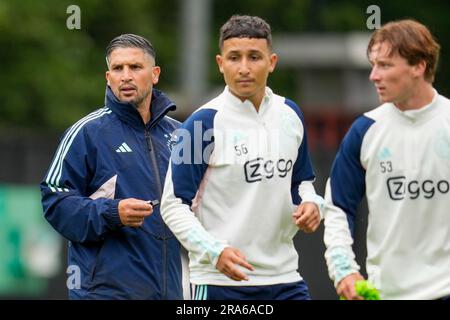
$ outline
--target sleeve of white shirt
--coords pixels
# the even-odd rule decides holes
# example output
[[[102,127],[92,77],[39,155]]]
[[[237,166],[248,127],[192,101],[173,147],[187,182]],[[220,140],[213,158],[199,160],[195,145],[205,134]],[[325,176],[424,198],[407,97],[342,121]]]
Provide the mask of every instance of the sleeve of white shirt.
[[[299,120],[297,129],[301,137],[301,142],[298,148],[297,158],[293,166],[292,180],[291,185],[291,191],[294,207],[294,211],[296,210],[298,205],[302,202],[313,202],[318,206],[321,217],[321,220],[323,218],[324,200],[321,196],[317,195],[313,184],[315,176],[309,153],[308,144],[308,140],[306,126],[303,114],[298,105],[294,102],[292,100],[286,99],[285,104],[289,106],[295,113]]]
[[[207,232],[191,210],[189,205],[184,203],[181,198],[175,196],[172,178],[172,170],[170,165],[166,177],[164,190],[161,205],[161,214],[164,221],[184,247],[190,252],[194,252],[201,257],[200,260],[211,264],[215,266],[223,249],[228,246],[227,241],[223,240],[217,239]]]
[[[358,207],[365,194],[365,170],[361,163],[361,148],[365,134],[375,121],[365,116],[361,116],[353,124],[346,135],[335,158],[327,184],[325,195],[326,204],[324,217],[325,221],[324,241],[326,246],[325,258],[327,263],[330,278],[334,281],[335,286],[346,276],[359,270],[359,266],[355,260],[355,255],[352,249],[354,224]]]
[[[210,263],[215,266],[220,255],[224,248],[228,246],[225,240],[215,238],[205,229],[191,209],[192,203],[196,196],[204,175],[208,167],[209,158],[205,160],[204,155],[205,149],[211,150],[212,136],[204,133],[212,129],[216,110],[210,109],[203,109],[196,112],[184,122],[181,128],[175,131],[174,135],[177,136],[177,142],[173,148],[172,154],[167,173],[161,204],[161,215],[164,221],[181,243],[189,252],[193,252],[204,263]],[[210,136],[210,140],[203,138]]]
[[[299,194],[302,200],[302,204],[304,202],[312,202],[316,204],[319,209],[319,211],[321,219],[325,218],[324,217],[325,204],[325,200],[320,195],[316,194],[316,192],[312,181],[303,181],[299,186]]]

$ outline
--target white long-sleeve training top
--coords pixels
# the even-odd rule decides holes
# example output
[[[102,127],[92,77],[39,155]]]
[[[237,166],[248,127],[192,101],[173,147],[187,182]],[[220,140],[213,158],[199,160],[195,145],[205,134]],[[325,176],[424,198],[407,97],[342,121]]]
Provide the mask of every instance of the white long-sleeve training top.
[[[366,267],[369,279],[379,289],[383,299],[433,299],[450,295],[450,101],[436,92],[434,98],[430,104],[420,109],[402,112],[391,103],[386,103],[362,116],[356,120],[344,139],[334,162],[326,193],[327,207],[325,211],[325,232],[326,256],[330,277],[337,283],[345,276],[359,269],[351,247],[353,228],[357,208],[365,193],[367,197],[369,210],[367,236],[367,254]]]
[[[299,228],[293,223],[292,215],[300,201],[312,201],[323,207],[323,199],[316,195],[312,182],[315,178],[309,156],[303,117],[299,108],[295,103],[275,94],[268,87],[258,113],[249,100],[242,102],[226,88],[223,93],[200,108],[188,118],[177,133],[178,141],[173,150],[162,199],[161,213],[165,222],[180,241],[189,251],[191,284],[232,285],[266,285],[293,282],[301,280],[298,270],[298,256],[292,239]],[[220,253],[227,246],[237,247],[246,257],[248,262],[255,267],[254,271],[243,270],[249,277],[249,281],[238,282],[230,279],[215,268]]]

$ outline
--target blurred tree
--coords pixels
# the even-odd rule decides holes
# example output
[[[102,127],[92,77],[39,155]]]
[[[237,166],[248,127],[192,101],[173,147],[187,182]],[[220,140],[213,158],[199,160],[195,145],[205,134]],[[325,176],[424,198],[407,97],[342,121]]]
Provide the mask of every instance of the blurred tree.
[[[427,25],[434,34],[442,46],[440,62],[436,78],[435,86],[440,93],[446,96],[450,96],[450,39],[450,21],[447,17],[450,10],[450,2],[431,0],[427,1],[426,5],[420,0],[399,1],[381,0],[376,1],[368,0],[355,1],[349,0],[259,0],[233,0],[223,1],[215,0],[214,5],[213,32],[211,41],[214,54],[218,51],[217,46],[220,26],[233,14],[259,15],[268,21],[271,25],[275,42],[277,33],[335,32],[334,33],[354,31],[372,31],[367,29],[366,22],[369,16],[366,12],[368,5],[379,5],[381,12],[381,22],[385,23],[392,20],[407,18],[413,18]],[[292,71],[282,75],[276,72],[269,79],[269,84],[276,92],[293,97],[297,96],[295,84],[297,73]],[[210,73],[211,83],[222,84],[222,77],[217,71],[212,53]]]
[[[137,33],[149,38],[153,43],[157,52],[157,62],[164,66],[161,81],[163,85],[169,86],[175,83],[174,74],[175,66],[172,62],[177,55],[176,23],[177,19],[176,0],[159,0],[126,2],[120,1],[80,0],[75,3],[81,8],[81,30],[69,30],[66,25],[66,21],[69,16],[65,9],[74,2],[54,0],[40,1],[24,0],[19,2],[12,0],[1,0],[0,5],[0,59],[2,63],[2,76],[0,80],[0,95],[2,99],[0,111],[0,127],[12,126],[19,127],[44,128],[48,127],[61,130],[94,109],[102,106],[105,87],[104,73],[106,69],[104,54],[105,47],[112,38],[122,33]]]
[[[137,0],[128,2],[113,0],[49,0],[43,1],[21,0],[1,0],[0,5],[0,58],[2,62],[2,76],[0,80],[0,127],[12,127],[49,128],[60,131],[95,108],[102,105],[105,86],[104,73],[106,69],[103,50],[112,38],[122,33],[137,33],[147,37],[152,41],[157,51],[157,62],[163,69],[159,87],[165,90],[176,91],[183,68],[179,64],[182,53],[179,49],[180,38],[180,2],[189,0]],[[435,85],[442,94],[450,96],[450,21],[447,17],[450,10],[450,2],[428,0],[425,6],[421,0],[397,1],[383,1],[317,0],[211,0],[213,11],[209,55],[209,82],[211,87],[222,85],[223,81],[217,70],[214,57],[217,52],[218,32],[221,25],[233,14],[246,14],[262,16],[272,25],[275,40],[278,33],[366,31],[367,7],[372,4],[380,6],[382,23],[395,19],[412,17],[428,25],[442,45],[441,59]],[[295,89],[296,72],[283,72],[283,74],[275,73],[270,79],[270,85],[278,92],[290,96]],[[81,30],[70,30],[66,27],[67,7],[74,4],[81,8]]]

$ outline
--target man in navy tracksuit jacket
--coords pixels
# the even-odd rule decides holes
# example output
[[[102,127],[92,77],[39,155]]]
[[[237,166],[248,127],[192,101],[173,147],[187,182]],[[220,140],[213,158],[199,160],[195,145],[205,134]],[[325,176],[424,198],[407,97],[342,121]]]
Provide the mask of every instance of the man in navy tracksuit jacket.
[[[172,144],[172,132],[179,126],[178,122],[165,115],[176,107],[163,93],[152,88],[158,81],[160,70],[155,64],[153,47],[147,40],[139,36],[126,34],[112,40],[107,50],[108,70],[106,76],[108,83],[104,107],[82,118],[65,132],[48,171],[41,184],[42,200],[45,217],[52,226],[69,241],[68,264],[68,285],[70,299],[182,299],[181,263],[179,243],[163,222],[158,206],[149,204],[148,200],[160,200]]]

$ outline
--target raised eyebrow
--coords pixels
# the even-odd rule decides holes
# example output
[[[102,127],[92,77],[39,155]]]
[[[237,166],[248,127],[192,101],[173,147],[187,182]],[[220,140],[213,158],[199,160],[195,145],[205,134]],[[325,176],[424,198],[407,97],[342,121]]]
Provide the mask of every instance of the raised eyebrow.
[[[248,52],[244,52],[237,50],[230,50],[226,55],[226,56],[239,55],[237,56],[248,55],[262,55],[262,52],[258,50],[249,50]]]
[[[124,65],[133,66],[143,66],[143,64],[138,62],[133,62],[135,63],[115,63],[111,65],[111,68],[119,67],[123,67]]]
[[[371,64],[372,63],[381,63],[386,64],[390,63],[390,60],[385,58],[379,58],[372,60]]]
[[[122,67],[123,65],[124,64],[120,64],[116,63],[111,65],[111,69],[114,69],[118,67]]]
[[[247,52],[251,54],[256,53],[261,53],[261,51],[257,49],[251,49],[247,51],[237,50],[231,50],[227,53],[230,54],[243,54],[247,53]]]
[[[228,52],[227,51],[227,55],[234,55],[232,54],[237,55],[241,55],[241,52],[237,50],[232,50]]]

